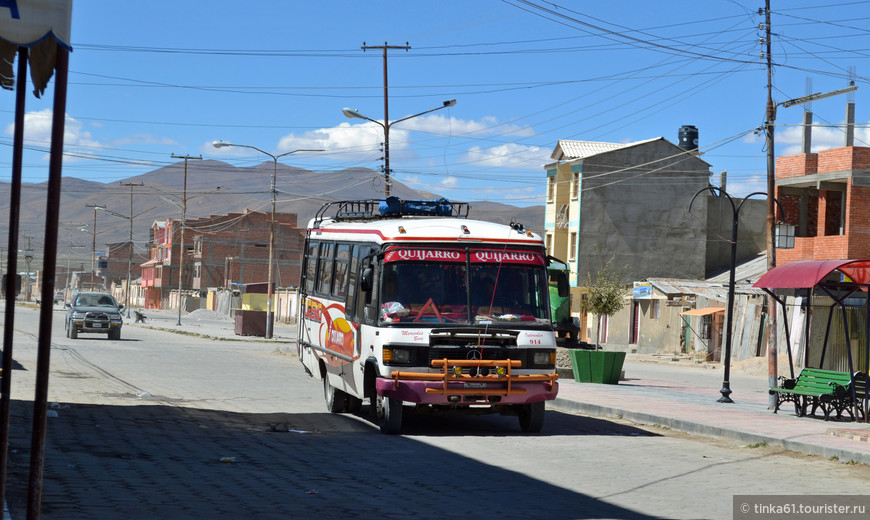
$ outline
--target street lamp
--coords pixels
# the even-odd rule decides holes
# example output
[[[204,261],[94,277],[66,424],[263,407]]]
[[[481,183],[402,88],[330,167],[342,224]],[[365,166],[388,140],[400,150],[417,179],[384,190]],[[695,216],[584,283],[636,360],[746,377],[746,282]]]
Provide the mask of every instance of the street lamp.
[[[215,141],[212,143],[215,148],[232,147],[239,147],[252,149],[270,157],[273,159],[273,174],[271,184],[271,206],[270,237],[268,255],[267,296],[267,308],[265,338],[271,339],[273,335],[272,318],[272,309],[274,257],[275,229],[276,200],[277,164],[278,158],[298,152],[322,152],[322,149],[298,149],[283,153],[278,155],[274,155],[257,147],[249,145],[230,143],[222,141]]]
[[[456,100],[452,99],[443,102],[442,106],[435,108],[394,121],[390,121],[380,122],[362,114],[357,109],[343,108],[342,111],[347,118],[356,118],[366,120],[381,126],[384,131],[384,154],[385,197],[390,197],[390,163],[389,140],[389,131],[391,126],[397,123],[401,122],[445,108],[455,106]]]
[[[128,312],[128,318],[131,318],[130,309],[131,274],[132,268],[133,244],[133,217],[131,213],[130,217],[102,207],[94,209],[100,209],[116,217],[127,219],[130,221],[129,240],[130,244],[127,275],[127,287],[125,293],[125,306]]]
[[[732,233],[731,241],[729,287],[727,305],[727,323],[723,385],[720,391],[722,395],[716,402],[723,403],[731,403],[735,402],[730,398],[731,391],[730,386],[730,362],[732,342],[733,316],[735,285],[735,281],[739,212],[745,202],[755,195],[768,196],[763,192],[754,192],[745,196],[737,206],[729,194],[720,188],[712,186],[707,186],[696,193],[689,205],[689,213],[697,196],[705,191],[709,191],[714,194],[718,193],[727,198],[731,205],[733,214]],[[783,210],[780,206],[781,213],[784,218]],[[772,199],[779,205],[779,201]]]

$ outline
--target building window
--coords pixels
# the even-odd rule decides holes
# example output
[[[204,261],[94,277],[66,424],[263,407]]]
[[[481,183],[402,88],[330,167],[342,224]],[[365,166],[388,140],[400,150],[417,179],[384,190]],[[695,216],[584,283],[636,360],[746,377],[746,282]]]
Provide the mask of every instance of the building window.
[[[570,236],[570,240],[569,259],[574,260],[576,259],[577,245],[577,232],[571,232]]]
[[[580,192],[580,171],[576,171],[572,173],[572,180],[571,195],[573,199],[579,198]]]
[[[555,183],[556,179],[555,176],[549,176],[548,179],[548,199],[547,197],[548,202],[553,202],[555,197]]]
[[[553,247],[552,243],[553,239],[553,235],[551,233],[547,233],[545,236],[545,242],[546,250],[549,255],[553,255]]]

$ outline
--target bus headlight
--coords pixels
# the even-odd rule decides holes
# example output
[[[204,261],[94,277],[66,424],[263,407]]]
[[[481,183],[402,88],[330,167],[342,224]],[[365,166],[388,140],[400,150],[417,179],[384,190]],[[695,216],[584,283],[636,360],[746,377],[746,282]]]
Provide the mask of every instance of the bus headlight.
[[[556,356],[555,351],[538,351],[533,354],[532,364],[536,366],[555,366],[555,358]]]
[[[384,348],[383,353],[383,359],[385,364],[409,364],[411,360],[411,353],[409,349],[393,348]]]

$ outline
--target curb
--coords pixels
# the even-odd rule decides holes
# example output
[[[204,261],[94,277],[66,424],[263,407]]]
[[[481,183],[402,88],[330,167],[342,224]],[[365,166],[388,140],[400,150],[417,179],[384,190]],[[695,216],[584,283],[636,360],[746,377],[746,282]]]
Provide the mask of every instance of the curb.
[[[745,444],[765,443],[769,446],[776,446],[791,451],[828,458],[836,458],[842,461],[852,461],[870,465],[870,454],[857,453],[839,448],[821,446],[810,443],[768,436],[760,434],[716,426],[699,422],[628,410],[607,406],[596,405],[557,397],[554,401],[548,401],[549,408],[563,412],[610,418],[623,419],[639,424],[664,427],[689,434],[735,441]],[[829,429],[829,435],[834,435]]]

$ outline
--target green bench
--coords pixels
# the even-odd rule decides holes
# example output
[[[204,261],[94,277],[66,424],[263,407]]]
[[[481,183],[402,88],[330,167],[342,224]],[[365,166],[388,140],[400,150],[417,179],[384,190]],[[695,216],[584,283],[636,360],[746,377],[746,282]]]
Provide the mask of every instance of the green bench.
[[[821,408],[827,422],[832,412],[836,412],[836,416],[839,420],[845,410],[855,420],[852,410],[852,378],[848,372],[844,372],[811,368],[804,368],[795,380],[782,377],[780,386],[769,389],[769,393],[777,397],[774,413],[778,411],[781,405],[786,402],[793,402],[798,416],[807,416],[807,408],[811,407],[809,414],[814,416],[817,409]]]

